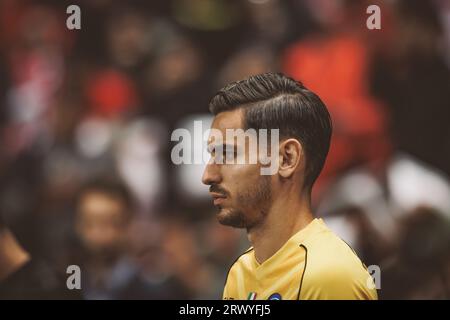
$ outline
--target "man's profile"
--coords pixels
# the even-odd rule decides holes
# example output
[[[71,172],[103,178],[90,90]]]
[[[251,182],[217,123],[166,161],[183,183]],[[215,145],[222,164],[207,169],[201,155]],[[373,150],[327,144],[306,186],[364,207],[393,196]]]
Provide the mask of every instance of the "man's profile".
[[[377,290],[367,287],[367,280],[370,276],[365,267],[350,247],[330,230],[321,219],[315,218],[311,208],[311,190],[324,165],[330,144],[332,125],[328,110],[318,96],[298,82],[279,73],[268,73],[254,76],[228,85],[222,89],[211,99],[209,109],[215,116],[211,127],[224,133],[228,129],[279,129],[279,144],[276,150],[268,150],[279,153],[276,173],[272,175],[260,175],[261,163],[234,164],[214,160],[223,158],[226,150],[243,150],[247,157],[249,149],[242,140],[222,141],[220,146],[211,136],[207,144],[212,157],[204,170],[202,182],[210,186],[210,193],[218,210],[217,217],[220,223],[237,228],[245,228],[252,246],[237,259],[228,273],[223,294],[223,299],[377,299]]]

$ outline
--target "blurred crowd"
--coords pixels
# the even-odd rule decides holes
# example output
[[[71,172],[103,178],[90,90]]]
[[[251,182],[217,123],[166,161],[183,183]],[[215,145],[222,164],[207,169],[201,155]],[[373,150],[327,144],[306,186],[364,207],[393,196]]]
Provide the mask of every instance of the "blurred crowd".
[[[268,71],[281,71],[300,81],[322,98],[332,115],[334,127],[331,150],[324,170],[315,187],[313,198],[315,211],[358,253],[366,265],[378,265],[381,271],[381,299],[450,298],[450,2],[445,0],[360,0],[172,0],[168,1],[56,0],[0,0],[0,215],[30,256],[41,258],[63,274],[69,264],[81,266],[83,299],[219,299],[230,263],[248,246],[244,232],[218,225],[206,187],[200,184],[202,165],[174,165],[171,160],[171,132],[179,127],[191,130],[193,120],[212,121],[208,111],[208,99],[226,83]],[[76,3],[81,8],[81,30],[66,29],[67,6]],[[366,25],[368,5],[377,4],[381,9],[381,30],[369,30]]]

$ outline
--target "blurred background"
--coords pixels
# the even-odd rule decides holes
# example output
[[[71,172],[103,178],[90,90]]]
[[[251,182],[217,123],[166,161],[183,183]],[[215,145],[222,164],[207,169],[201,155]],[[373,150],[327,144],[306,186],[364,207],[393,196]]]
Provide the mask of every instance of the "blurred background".
[[[381,299],[450,299],[450,1],[394,0],[377,1],[335,0],[204,0],[126,1],[0,0],[0,214],[32,257],[44,259],[64,275],[68,265],[80,264],[82,272],[82,296],[86,299],[220,299],[228,267],[248,245],[245,232],[218,225],[207,189],[200,181],[203,165],[173,165],[170,156],[172,131],[177,128],[193,129],[193,120],[211,121],[207,101],[226,83],[267,71],[281,71],[302,82],[325,101],[333,118],[334,130],[329,158],[313,193],[314,209],[332,229],[353,247],[365,264],[381,266]],[[81,30],[66,29],[66,7],[74,3],[81,7]],[[381,30],[368,30],[366,8],[373,3],[381,7]]]

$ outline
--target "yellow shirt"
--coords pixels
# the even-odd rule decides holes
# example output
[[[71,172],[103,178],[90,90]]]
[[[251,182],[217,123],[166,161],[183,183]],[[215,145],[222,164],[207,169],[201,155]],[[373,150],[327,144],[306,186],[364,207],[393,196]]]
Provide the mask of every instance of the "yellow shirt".
[[[287,300],[310,299],[377,299],[377,294],[372,278],[361,261],[350,247],[330,230],[321,219],[314,219],[310,224],[290,238],[274,255],[260,265],[257,261],[252,247],[241,255],[232,266],[228,273],[222,299],[237,299],[241,300],[250,299],[282,299]]]

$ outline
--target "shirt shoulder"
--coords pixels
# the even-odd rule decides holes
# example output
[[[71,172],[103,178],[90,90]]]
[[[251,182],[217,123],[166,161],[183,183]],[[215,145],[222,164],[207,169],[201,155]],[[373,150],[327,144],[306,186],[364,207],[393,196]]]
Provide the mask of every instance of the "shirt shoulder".
[[[377,293],[374,287],[372,278],[368,272],[365,266],[351,247],[335,234],[327,227],[324,225],[319,230],[303,241],[301,245],[304,249],[306,253],[304,272],[300,292],[300,299],[377,299]]]

